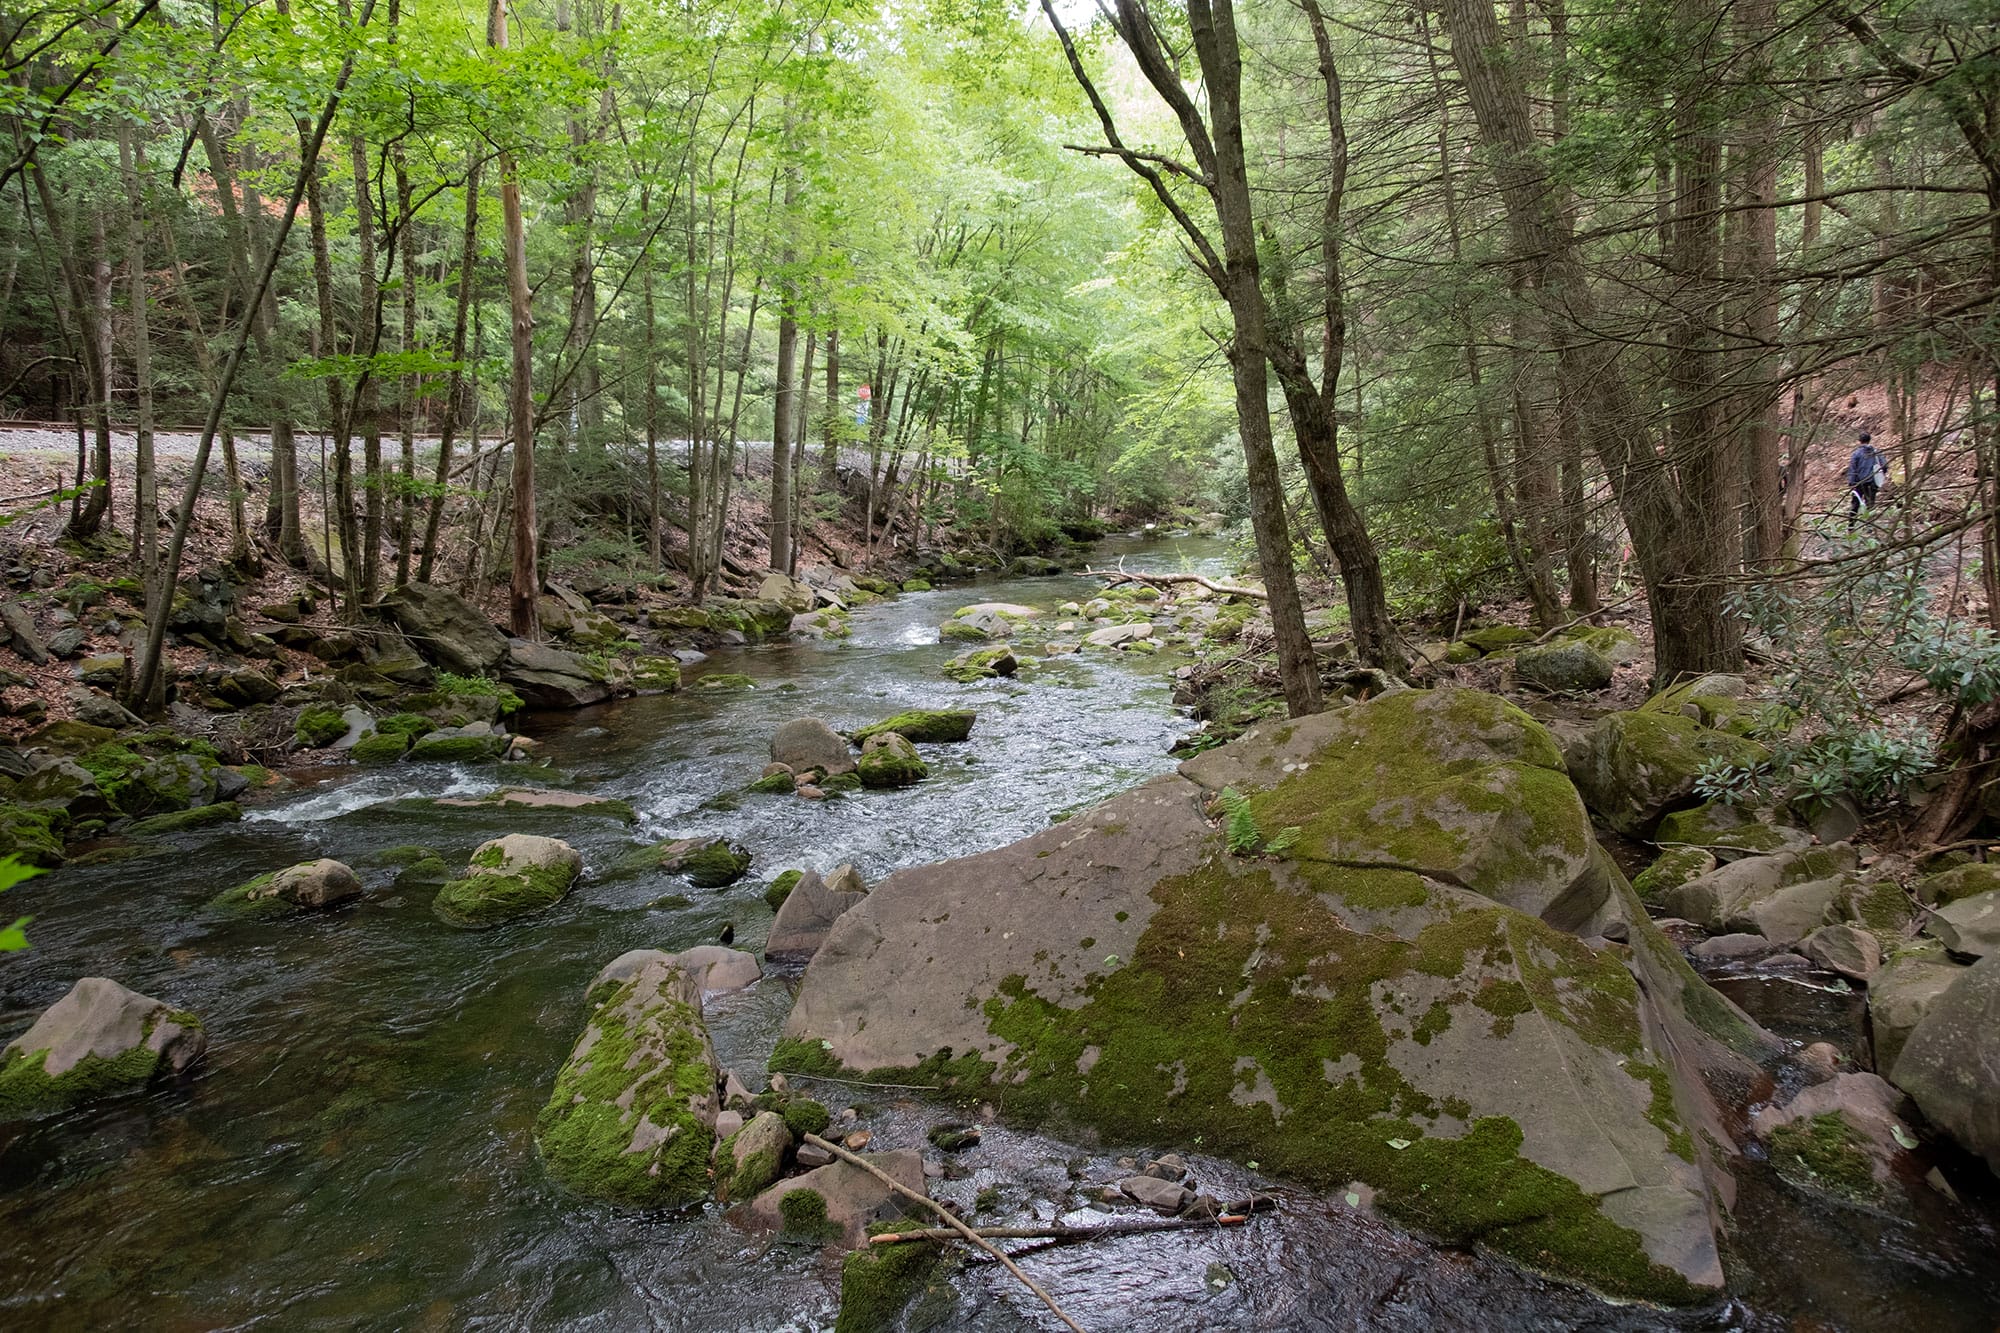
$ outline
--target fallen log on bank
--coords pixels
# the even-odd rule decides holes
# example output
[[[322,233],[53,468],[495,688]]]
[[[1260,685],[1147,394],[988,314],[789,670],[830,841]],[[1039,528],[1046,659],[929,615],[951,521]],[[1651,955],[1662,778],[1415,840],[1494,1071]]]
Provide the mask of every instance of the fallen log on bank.
[[[1268,593],[1262,589],[1226,583],[1189,573],[1133,573],[1122,568],[1114,570],[1085,569],[1080,576],[1108,579],[1112,586],[1125,582],[1139,583],[1155,587],[1178,584],[1191,584],[1200,586],[1215,594],[1243,596],[1259,600],[1268,600]]]
[[[1031,1239],[1070,1242],[1137,1234],[1243,1225],[1251,1219],[1248,1213],[1221,1213],[1210,1217],[1139,1219],[1096,1226],[1071,1226],[989,1227],[972,1229],[977,1236],[986,1239]],[[869,1238],[870,1245],[888,1245],[925,1241],[940,1241],[963,1238],[957,1230],[944,1228],[923,1228],[914,1230],[876,1234]]]

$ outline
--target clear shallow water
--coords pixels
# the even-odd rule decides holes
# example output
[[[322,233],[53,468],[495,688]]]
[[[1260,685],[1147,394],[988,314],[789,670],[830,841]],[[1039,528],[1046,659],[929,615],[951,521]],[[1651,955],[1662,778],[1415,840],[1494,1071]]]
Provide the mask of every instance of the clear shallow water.
[[[760,682],[751,693],[682,693],[529,720],[561,782],[632,803],[640,826],[568,814],[441,809],[409,800],[544,779],[512,767],[333,770],[239,825],[165,840],[118,864],[69,868],[12,892],[8,907],[35,914],[33,951],[0,961],[0,1035],[12,1035],[81,975],[98,973],[204,1014],[213,1038],[206,1066],[190,1084],[0,1131],[0,1328],[823,1330],[837,1308],[838,1258],[744,1234],[714,1210],[676,1217],[631,1212],[571,1198],[548,1184],[533,1153],[532,1122],[583,1020],[581,989],[603,963],[629,947],[677,948],[712,940],[726,921],[755,950],[769,927],[761,889],[780,869],[854,862],[871,881],[897,867],[993,848],[1171,766],[1165,747],[1189,725],[1167,703],[1174,656],[1069,659],[1031,684],[944,682],[935,625],[966,602],[1084,600],[1095,583],[1057,578],[998,581],[901,597],[860,611],[851,640],[720,653],[695,671],[741,671]],[[1440,1252],[1334,1201],[1281,1188],[1226,1163],[1192,1159],[1215,1192],[1275,1191],[1279,1216],[1240,1230],[1139,1237],[1036,1252],[1026,1266],[1089,1329],[1628,1329],[1781,1326],[1737,1307],[1673,1316],[1608,1305],[1473,1255]],[[918,788],[817,804],[786,797],[728,797],[758,776],[771,730],[790,717],[815,714],[842,728],[913,705],[979,708],[969,745],[925,748],[934,776]],[[454,932],[431,916],[428,893],[393,893],[371,854],[419,842],[460,863],[484,839],[511,830],[560,835],[584,852],[589,874],[568,900],[541,916],[485,933]],[[1066,1216],[1120,1171],[1117,1155],[1189,1144],[1078,1146],[995,1128],[934,1189],[965,1209],[989,1187],[1000,1200],[982,1222]],[[1897,1293],[1866,1311],[1933,1329],[1993,1322],[1960,1257],[1911,1241],[1870,1268],[1843,1233],[1797,1262],[1830,1254]],[[233,920],[204,910],[211,896],[252,875],[321,854],[355,863],[372,892],[343,910],[274,921]],[[630,846],[682,833],[727,833],[757,855],[749,878],[717,893],[656,874],[618,878],[610,869]],[[775,973],[752,989],[712,1000],[707,1013],[723,1064],[758,1071],[790,1005],[792,978]],[[968,1114],[885,1089],[813,1088],[876,1133],[876,1147],[922,1146],[928,1125]],[[948,1326],[997,1331],[1051,1326],[1047,1315],[995,1268],[967,1267]],[[1216,542],[1125,545],[1135,567],[1222,570]],[[1830,1315],[1819,1301],[1781,1285],[1760,1306]],[[1797,1228],[1799,1210],[1781,1194],[1762,1221]],[[1910,1305],[1917,1279],[1954,1297]]]

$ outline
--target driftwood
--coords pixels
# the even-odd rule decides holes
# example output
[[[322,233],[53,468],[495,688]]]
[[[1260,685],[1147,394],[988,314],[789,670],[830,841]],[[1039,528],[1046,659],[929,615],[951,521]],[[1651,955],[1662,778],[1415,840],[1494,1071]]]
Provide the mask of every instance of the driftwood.
[[[1223,1213],[1209,1218],[1162,1218],[1131,1220],[1099,1226],[992,1227],[973,1229],[979,1237],[990,1239],[1033,1239],[1063,1241],[1082,1241],[1136,1234],[1242,1225],[1249,1221],[1249,1214]],[[907,1231],[877,1234],[870,1238],[870,1245],[889,1245],[911,1242],[959,1239],[958,1231],[942,1228],[926,1228]]]
[[[1029,1277],[1005,1252],[981,1237],[978,1233],[933,1199],[904,1185],[862,1158],[842,1147],[815,1134],[806,1134],[803,1140],[865,1171],[896,1193],[931,1210],[946,1222],[956,1236],[967,1240],[999,1261],[1040,1299],[1074,1333],[1085,1333],[1084,1329],[1065,1313],[1049,1294]]]
[[[1217,594],[1242,596],[1260,600],[1268,600],[1267,592],[1261,589],[1219,582],[1199,575],[1187,573],[1135,573],[1120,568],[1115,570],[1083,570],[1082,576],[1108,579],[1113,586],[1122,582],[1133,582],[1154,586],[1180,584],[1195,584]]]

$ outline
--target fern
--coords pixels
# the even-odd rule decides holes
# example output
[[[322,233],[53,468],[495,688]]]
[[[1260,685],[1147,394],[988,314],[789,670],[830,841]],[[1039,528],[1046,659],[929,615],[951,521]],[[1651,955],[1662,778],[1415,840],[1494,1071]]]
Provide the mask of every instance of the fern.
[[[1282,852],[1294,844],[1303,832],[1298,826],[1288,826],[1267,839],[1255,820],[1248,798],[1233,787],[1224,787],[1216,796],[1216,802],[1223,813],[1228,849],[1234,856],[1249,856]]]

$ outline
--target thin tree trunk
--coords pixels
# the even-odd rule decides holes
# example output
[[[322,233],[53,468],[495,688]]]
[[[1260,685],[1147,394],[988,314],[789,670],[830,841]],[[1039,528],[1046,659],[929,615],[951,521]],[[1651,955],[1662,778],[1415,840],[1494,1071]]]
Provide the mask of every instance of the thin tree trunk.
[[[158,571],[158,538],[159,516],[154,450],[154,404],[145,256],[146,198],[131,124],[122,122],[117,131],[119,167],[130,212],[124,223],[128,287],[131,354],[135,387],[135,483],[133,525],[133,547],[142,580],[150,591]]]
[[[509,594],[510,627],[515,636],[530,640],[538,634],[538,575],[535,476],[535,426],[532,381],[532,308],[526,265],[525,238],[518,168],[511,151],[503,149],[498,156],[511,332],[511,363],[509,417],[513,446],[511,475],[512,535],[512,570]],[[490,0],[488,37],[491,48],[504,51],[509,44],[505,0]]]
[[[445,397],[446,406],[433,485],[416,577],[421,584],[432,580],[453,454],[454,436],[460,414],[467,405],[465,370],[468,316],[472,306],[478,259],[478,220],[482,160],[477,147],[470,151],[466,175],[464,220],[451,352],[451,367]],[[475,422],[478,414],[477,392],[468,395]],[[476,465],[472,479],[475,488],[478,481]]]
[[[378,594],[385,486],[382,471],[380,405],[380,379],[365,362],[356,389],[355,411],[359,414],[363,440],[363,521],[360,558],[362,602],[373,602]],[[379,351],[382,322],[382,297],[376,272],[375,223],[366,144],[359,134],[350,138],[351,167],[354,181],[358,256],[360,323],[353,333],[354,351],[372,358]]]
[[[398,488],[396,587],[409,583],[413,540],[415,488],[415,436],[421,388],[421,376],[407,372],[402,378],[399,400],[400,430],[400,484]],[[417,349],[417,304],[416,227],[412,206],[412,194],[403,153],[399,145],[395,155],[395,172],[400,222],[402,297],[401,351],[412,356]]]

